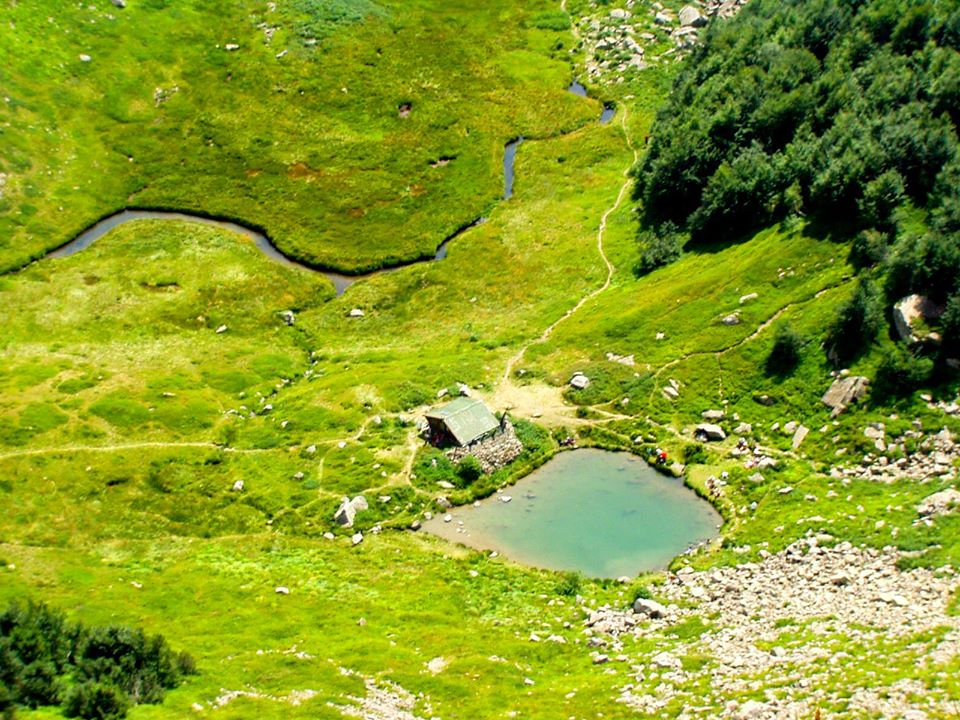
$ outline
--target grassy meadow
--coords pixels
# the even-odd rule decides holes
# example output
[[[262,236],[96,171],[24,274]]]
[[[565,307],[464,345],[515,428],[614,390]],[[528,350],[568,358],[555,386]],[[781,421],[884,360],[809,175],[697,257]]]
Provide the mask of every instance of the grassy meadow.
[[[819,399],[832,380],[820,345],[836,308],[853,291],[847,245],[814,237],[802,224],[772,227],[737,245],[700,246],[669,266],[637,279],[636,208],[621,190],[672,76],[668,66],[593,93],[618,102],[615,121],[599,125],[600,103],[564,91],[579,62],[576,39],[549,2],[259,2],[128,0],[127,6],[7,3],[0,11],[11,61],[0,67],[0,171],[7,176],[0,202],[0,462],[0,607],[15,599],[42,600],[87,623],[124,623],[160,634],[195,657],[199,672],[157,706],[132,707],[130,718],[344,718],[378,688],[408,699],[410,712],[425,718],[636,718],[617,698],[625,684],[656,695],[657,674],[638,680],[630,667],[661,650],[680,651],[684,670],[703,672],[659,715],[674,718],[696,704],[702,717],[716,717],[733,697],[705,696],[716,660],[685,645],[723,618],[699,617],[645,639],[623,638],[626,661],[594,666],[583,630],[584,607],[627,607],[639,592],[657,594],[657,575],[619,583],[528,568],[407,530],[444,495],[463,504],[514,481],[559,450],[558,440],[573,432],[582,444],[644,452],[658,445],[680,460],[704,409],[725,409],[728,431],[742,419],[779,464],[759,481],[730,454],[735,438],[707,447],[684,481],[704,494],[707,476],[729,471],[729,489],[717,503],[726,521],[720,541],[674,563],[700,568],[757,560],[811,533],[911,553],[906,564],[934,568],[960,562],[958,514],[918,524],[915,505],[950,481],[880,483],[832,479],[829,468],[867,453],[866,422],[884,421],[892,434],[919,420],[928,431],[960,424],[917,398],[861,403],[833,421]],[[418,439],[415,418],[461,381],[489,400],[522,398],[509,408],[529,449],[513,465],[471,485],[444,492],[437,481],[461,483],[450,464]],[[456,238],[442,262],[416,264],[359,281],[338,298],[323,275],[273,262],[240,235],[190,223],[145,220],[123,225],[75,256],[27,263],[103,216],[125,207],[163,207],[228,217],[265,229],[282,251],[309,263],[356,271],[429,254],[454,229],[483,214],[489,220]],[[803,625],[786,623],[782,642],[821,642],[853,654],[809,689],[831,692],[911,681],[941,697],[960,698],[958,658],[924,665],[924,648],[947,634],[865,640],[859,649],[838,636],[811,639]],[[790,376],[770,375],[764,367],[778,323],[788,321],[805,339],[803,361]],[[513,198],[501,202],[503,143],[521,134]],[[363,493],[371,504],[349,531],[332,522],[342,496]],[[891,340],[886,338],[849,369],[870,377]],[[803,422],[812,432],[797,450],[773,423]],[[749,678],[757,698],[779,690],[779,676]],[[567,387],[575,370],[592,378],[585,391]],[[60,711],[40,707],[16,716],[53,719]],[[956,398],[956,386],[928,388],[938,398]],[[676,401],[661,393],[671,378],[681,385]],[[529,398],[552,398],[550,415]],[[841,703],[823,717],[848,717]],[[633,355],[632,367],[607,358]]]

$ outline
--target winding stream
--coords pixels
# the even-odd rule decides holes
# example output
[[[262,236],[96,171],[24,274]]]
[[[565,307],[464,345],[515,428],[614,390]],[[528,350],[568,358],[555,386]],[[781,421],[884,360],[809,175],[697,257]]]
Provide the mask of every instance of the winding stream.
[[[130,222],[141,220],[169,220],[201,224],[236,233],[251,240],[258,249],[269,258],[284,265],[321,273],[333,284],[337,296],[341,296],[351,285],[360,280],[416,264],[443,260],[447,255],[447,247],[450,242],[468,230],[485,222],[487,217],[480,217],[462,226],[442,240],[432,257],[421,258],[399,263],[363,274],[348,274],[310,265],[296,261],[279,250],[265,232],[233,221],[169,210],[126,209],[102,219],[62,246],[45,254],[41,259],[67,257],[86,249],[113,229]],[[505,144],[503,162],[504,184],[503,200],[512,197],[515,174],[514,167],[517,148],[525,140],[522,135]],[[580,97],[587,97],[587,89],[574,79],[566,90]],[[606,104],[600,117],[600,124],[606,124],[614,117],[615,109]]]

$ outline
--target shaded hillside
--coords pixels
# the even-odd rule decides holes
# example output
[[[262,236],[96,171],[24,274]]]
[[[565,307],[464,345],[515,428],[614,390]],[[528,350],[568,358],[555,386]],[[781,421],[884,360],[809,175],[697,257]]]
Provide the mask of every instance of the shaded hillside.
[[[737,238],[748,231],[791,217],[806,217],[828,235],[854,240],[852,259],[859,267],[879,267],[890,298],[917,291],[929,293],[941,302],[957,292],[960,275],[960,197],[958,191],[957,121],[960,114],[960,3],[940,2],[754,0],[736,19],[713,23],[703,45],[681,73],[655,125],[645,159],[636,171],[635,197],[644,203],[648,267],[670,260],[685,230],[693,243]]]

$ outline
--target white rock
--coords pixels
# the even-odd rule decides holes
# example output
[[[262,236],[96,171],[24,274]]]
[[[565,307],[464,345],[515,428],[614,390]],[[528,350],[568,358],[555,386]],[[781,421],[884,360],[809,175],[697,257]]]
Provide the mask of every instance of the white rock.
[[[229,326],[225,325],[221,325],[216,328],[215,333],[217,334],[221,334],[227,331]]]
[[[637,598],[633,605],[633,609],[636,614],[642,614],[654,619],[666,617],[667,613],[667,608],[656,601],[644,598]]]
[[[361,318],[365,316],[364,311],[358,308],[352,308],[348,314],[349,317],[354,318]]]
[[[232,490],[236,492],[244,491],[244,482],[241,478],[241,480],[236,480],[233,485]]]
[[[362,542],[364,538],[362,532],[358,532],[351,536],[351,541],[354,546],[358,545]]]
[[[653,657],[651,660],[653,664],[661,668],[668,669],[680,669],[682,665],[681,661],[676,657],[667,652],[661,652]]]
[[[286,586],[278,586],[274,589],[276,594],[289,595],[290,591],[289,590]]]

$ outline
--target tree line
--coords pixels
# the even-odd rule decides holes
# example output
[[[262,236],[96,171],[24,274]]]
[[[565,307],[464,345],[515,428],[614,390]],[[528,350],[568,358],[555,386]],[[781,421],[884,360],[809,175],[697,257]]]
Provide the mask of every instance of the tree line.
[[[960,107],[960,0],[753,0],[735,18],[711,22],[703,41],[678,75],[668,100],[657,116],[647,154],[635,169],[635,200],[642,202],[638,275],[674,260],[683,248],[706,242],[735,240],[779,221],[802,217],[810,229],[851,243],[851,262],[867,280],[845,317],[838,317],[835,338],[842,345],[841,325],[850,328],[872,303],[875,288],[890,302],[916,291],[948,307],[944,330],[945,353],[960,352],[960,158],[957,129]]]
[[[194,661],[186,652],[174,653],[161,635],[147,636],[142,630],[123,626],[88,627],[68,621],[65,615],[42,604],[15,604],[0,614],[0,718],[6,720],[15,717],[16,707],[61,706],[67,717],[94,718],[123,718],[130,705],[161,702],[167,689],[178,687],[184,676],[195,673]]]

